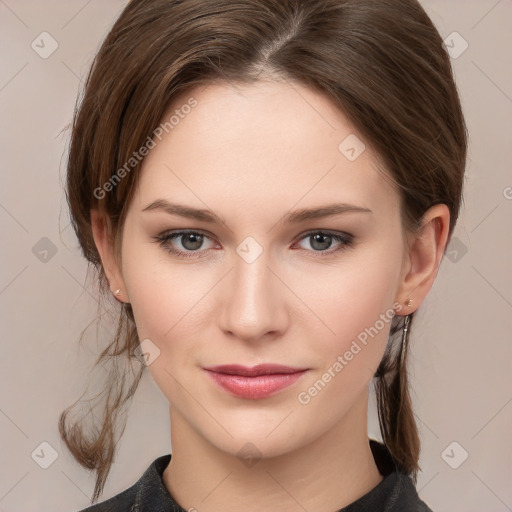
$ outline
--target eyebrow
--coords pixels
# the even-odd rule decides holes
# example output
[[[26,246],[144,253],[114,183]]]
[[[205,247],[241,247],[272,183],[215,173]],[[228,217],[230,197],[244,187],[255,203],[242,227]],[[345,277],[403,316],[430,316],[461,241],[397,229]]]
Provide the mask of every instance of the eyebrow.
[[[334,203],[319,207],[299,209],[285,215],[280,222],[283,224],[294,224],[310,220],[318,219],[349,212],[354,212],[373,213],[370,209],[363,207],[345,203]],[[163,211],[172,215],[178,215],[183,217],[205,222],[226,224],[225,220],[208,209],[198,209],[170,202],[164,199],[157,199],[144,208],[142,212],[157,211]]]

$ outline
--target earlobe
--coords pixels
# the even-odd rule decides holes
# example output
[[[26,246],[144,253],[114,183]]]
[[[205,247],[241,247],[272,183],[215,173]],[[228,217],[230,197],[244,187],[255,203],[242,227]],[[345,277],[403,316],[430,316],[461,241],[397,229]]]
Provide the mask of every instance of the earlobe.
[[[421,227],[417,234],[412,234],[408,247],[408,253],[405,259],[407,270],[400,283],[397,293],[397,301],[407,307],[400,309],[400,314],[409,314],[419,307],[430,290],[438,273],[440,263],[446,247],[448,237],[450,218],[450,213],[448,207],[442,203],[432,207],[424,214]],[[411,307],[406,306],[410,300]]]
[[[123,298],[125,288],[121,272],[118,266],[115,256],[113,246],[111,242],[110,230],[107,218],[99,213],[97,210],[93,209],[91,212],[91,225],[94,241],[97,249],[100,256],[103,268],[112,292],[117,300],[122,302],[126,302]]]

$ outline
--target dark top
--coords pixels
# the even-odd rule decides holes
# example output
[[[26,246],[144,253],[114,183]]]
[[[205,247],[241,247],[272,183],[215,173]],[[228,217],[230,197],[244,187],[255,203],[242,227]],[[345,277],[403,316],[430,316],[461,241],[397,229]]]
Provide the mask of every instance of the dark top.
[[[433,512],[420,498],[410,477],[402,472],[383,444],[370,439],[370,446],[377,466],[384,479],[372,490],[351,504],[337,512]],[[165,486],[162,477],[164,471],[171,459],[171,454],[167,454],[154,460],[141,477],[132,487],[107,500],[84,509],[78,512],[187,512],[175,502]]]

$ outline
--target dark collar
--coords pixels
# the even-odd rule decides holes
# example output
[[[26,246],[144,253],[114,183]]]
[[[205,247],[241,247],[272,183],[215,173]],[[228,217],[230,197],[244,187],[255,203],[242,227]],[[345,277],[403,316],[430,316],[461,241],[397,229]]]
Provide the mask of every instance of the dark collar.
[[[372,512],[417,511],[432,512],[419,498],[413,483],[409,476],[403,473],[384,445],[374,440],[370,440],[370,445],[377,467],[384,478],[376,487],[354,502],[338,512]],[[114,510],[124,510],[132,512],[187,512],[178,505],[171,496],[163,482],[163,473],[171,459],[171,453],[155,459],[136,483],[128,489],[105,502],[97,504],[80,512],[106,512]]]

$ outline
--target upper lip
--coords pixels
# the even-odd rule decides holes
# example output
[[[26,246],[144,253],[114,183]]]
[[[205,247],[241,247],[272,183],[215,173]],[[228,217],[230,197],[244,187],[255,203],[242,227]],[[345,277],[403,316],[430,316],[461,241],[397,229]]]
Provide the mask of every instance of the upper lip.
[[[274,374],[288,374],[300,372],[306,370],[306,368],[297,368],[276,364],[260,364],[253,367],[249,367],[235,364],[229,365],[222,365],[203,368],[206,370],[218,373],[253,377],[256,376]]]

